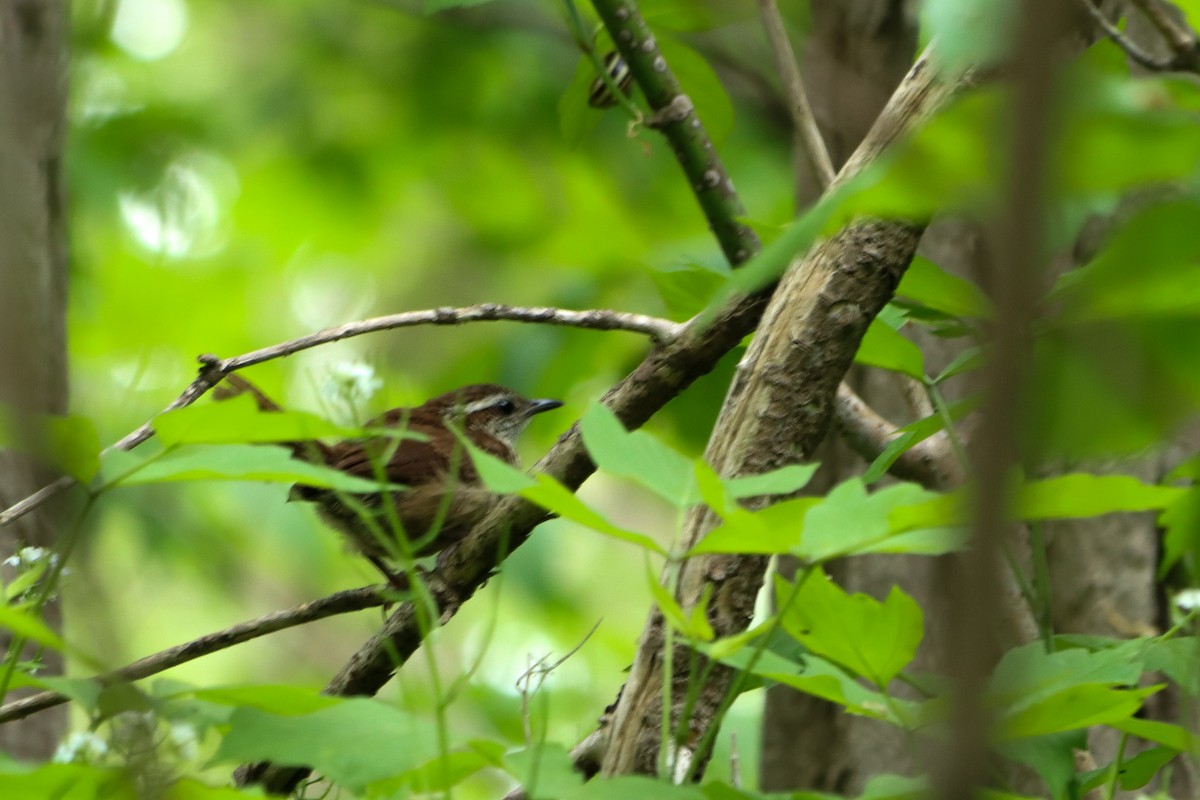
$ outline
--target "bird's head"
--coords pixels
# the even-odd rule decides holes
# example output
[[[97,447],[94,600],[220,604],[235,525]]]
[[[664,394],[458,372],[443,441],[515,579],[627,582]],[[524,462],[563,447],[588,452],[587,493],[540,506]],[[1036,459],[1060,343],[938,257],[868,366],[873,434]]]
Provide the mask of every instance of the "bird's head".
[[[475,384],[450,392],[428,401],[424,407],[435,406],[447,422],[460,422],[469,435],[476,431],[487,433],[512,446],[533,416],[562,406],[561,401],[548,399],[530,399],[508,388],[494,384]]]
[[[373,424],[397,426],[459,425],[469,436],[475,433],[493,436],[511,447],[534,415],[563,406],[560,401],[548,399],[530,399],[508,388],[495,384],[475,384],[462,387],[430,399],[420,406],[412,409],[393,409],[375,420]]]

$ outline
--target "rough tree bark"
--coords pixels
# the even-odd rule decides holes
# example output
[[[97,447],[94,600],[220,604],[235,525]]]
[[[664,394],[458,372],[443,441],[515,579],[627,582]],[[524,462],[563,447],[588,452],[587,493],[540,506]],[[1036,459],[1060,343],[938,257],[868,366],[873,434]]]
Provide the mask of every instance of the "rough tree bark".
[[[811,0],[812,28],[804,44],[801,72],[830,157],[838,168],[858,145],[911,65],[916,43],[916,26],[904,0]],[[908,753],[901,733],[885,723],[844,714],[835,705],[778,685],[768,691],[763,723],[760,786],[769,791],[804,788],[853,793],[860,790],[866,778],[876,771],[901,772]],[[882,597],[896,583],[924,603],[929,593],[920,590],[929,584],[927,559],[865,557],[831,565],[828,573],[843,585]],[[902,420],[910,413],[895,375],[855,368],[847,379],[875,410],[893,420]],[[823,465],[809,488],[820,493],[863,469],[863,461],[835,436],[825,440],[817,456]],[[811,202],[819,192],[807,156],[797,156],[798,198],[801,203]],[[794,562],[779,565],[784,574],[794,573]],[[872,755],[870,772],[862,769],[867,752]]]
[[[1117,515],[1095,520],[1049,524],[1047,533],[1053,587],[1053,624],[1055,631],[1120,636],[1139,635],[1161,626],[1165,613],[1154,579],[1158,538],[1151,515]],[[913,38],[912,21],[903,17],[903,0],[812,0],[813,28],[805,43],[803,71],[813,106],[836,164],[845,157],[903,73]],[[854,794],[872,775],[883,772],[905,773],[913,767],[913,754],[900,732],[882,723],[845,714],[831,704],[780,686],[769,691],[764,721],[760,785],[767,791],[806,788]],[[930,610],[933,561],[927,558],[873,557],[854,558],[829,570],[847,589],[884,597],[893,585],[900,585]],[[985,235],[979,222],[947,218],[929,226],[919,250],[944,268],[978,282],[982,274]],[[876,410],[900,423],[912,416],[894,380],[876,371],[853,381],[861,396]],[[863,461],[843,446],[827,441],[822,449],[823,476],[829,484],[862,471]],[[958,355],[959,347],[946,339],[922,335],[915,333],[933,373]],[[1152,25],[1133,12],[1127,32],[1149,51],[1163,57],[1169,54]],[[1192,431],[1190,447],[1181,442],[1174,457],[1132,466],[1132,472],[1153,482],[1186,451],[1194,451],[1197,432]],[[1089,227],[1075,254],[1057,268],[1083,263],[1113,222]],[[1167,720],[1179,720],[1179,698],[1168,692],[1149,701],[1152,716]],[[1172,775],[1172,797],[1195,796],[1192,764],[1181,764]],[[1089,741],[1098,760],[1110,759],[1117,737],[1100,732]],[[918,657],[917,669],[933,668],[930,654],[924,648]],[[967,386],[950,387],[950,391],[966,392]],[[801,184],[812,184],[804,171]],[[1107,3],[1110,12],[1121,4]],[[1130,464],[1119,471],[1130,474]]]
[[[721,475],[756,474],[784,464],[811,459],[827,431],[835,390],[849,367],[865,328],[887,301],[916,249],[921,227],[906,223],[869,221],[855,224],[791,264],[772,298],[755,339],[740,366],[705,456]],[[654,609],[643,632],[638,655],[608,725],[608,744],[601,769],[604,774],[657,773],[659,756],[664,632],[662,614]],[[694,607],[707,585],[713,590],[708,616],[717,637],[733,635],[746,627],[766,568],[765,557],[716,556],[688,559],[680,569],[677,596],[685,611]],[[843,180],[855,174],[907,129],[939,107],[957,87],[923,61],[915,65],[864,143],[838,177]],[[730,671],[717,669],[704,686],[688,717],[688,741],[701,741],[714,719],[731,681]],[[687,547],[702,538],[715,520],[700,507],[687,518],[683,537]],[[681,667],[672,676],[671,708],[673,724],[681,718],[689,676]],[[682,652],[674,663],[688,663]]]
[[[66,100],[66,4],[57,0],[0,0],[0,402],[14,414],[16,433],[27,429],[18,419],[31,414],[65,412],[67,392],[65,337],[66,241],[62,176],[62,156]],[[0,727],[0,749],[18,758],[46,758],[52,753],[66,725],[65,708]],[[0,506],[7,506],[54,478],[27,458],[0,450]],[[52,509],[46,509],[0,531],[0,553],[5,557],[24,545],[47,545],[53,542]],[[53,652],[44,654],[47,671],[61,673],[61,658]],[[54,626],[61,623],[59,607],[52,603],[46,617]],[[0,648],[8,649],[9,634],[0,634]]]

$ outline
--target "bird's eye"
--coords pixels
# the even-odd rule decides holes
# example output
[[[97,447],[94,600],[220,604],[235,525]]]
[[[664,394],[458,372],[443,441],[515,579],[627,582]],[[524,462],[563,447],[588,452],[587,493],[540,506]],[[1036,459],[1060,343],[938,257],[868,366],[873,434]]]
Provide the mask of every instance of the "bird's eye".
[[[510,414],[515,410],[515,403],[510,399],[506,398],[501,400],[496,404],[496,408],[505,415]]]

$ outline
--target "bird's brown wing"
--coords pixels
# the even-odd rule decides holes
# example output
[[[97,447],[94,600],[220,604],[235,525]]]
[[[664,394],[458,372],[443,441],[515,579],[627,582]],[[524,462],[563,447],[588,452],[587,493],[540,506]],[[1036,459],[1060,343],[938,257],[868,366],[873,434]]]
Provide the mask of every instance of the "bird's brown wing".
[[[424,437],[420,440],[404,438],[394,445],[383,474],[389,482],[412,487],[429,482],[437,476],[449,473],[453,461],[457,461],[460,480],[466,483],[476,483],[478,477],[470,457],[444,428],[427,428],[410,424],[409,430]],[[391,443],[381,437],[367,443],[349,442],[333,445],[329,462],[335,469],[357,477],[373,480],[379,477],[375,466],[378,460],[388,455]]]

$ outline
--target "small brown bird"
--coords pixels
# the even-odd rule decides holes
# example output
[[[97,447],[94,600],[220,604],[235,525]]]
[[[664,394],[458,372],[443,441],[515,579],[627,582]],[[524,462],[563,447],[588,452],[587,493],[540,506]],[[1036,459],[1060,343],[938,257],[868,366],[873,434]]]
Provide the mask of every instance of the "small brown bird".
[[[470,457],[450,428],[456,425],[476,447],[514,466],[519,464],[514,443],[534,415],[560,407],[559,400],[532,400],[500,385],[476,383],[438,396],[414,408],[392,408],[363,427],[392,428],[419,435],[420,439],[380,436],[331,444],[315,441],[285,443],[299,459],[325,464],[355,477],[403,485],[407,488],[386,493],[393,505],[394,514],[381,503],[385,493],[353,494],[298,484],[294,485],[288,497],[314,503],[321,520],[339,531],[398,588],[406,588],[406,581],[391,570],[383,559],[400,560],[434,554],[464,537],[489,512],[499,497],[484,487]],[[219,399],[250,392],[262,411],[277,411],[282,409],[241,376],[229,375],[216,394]]]

